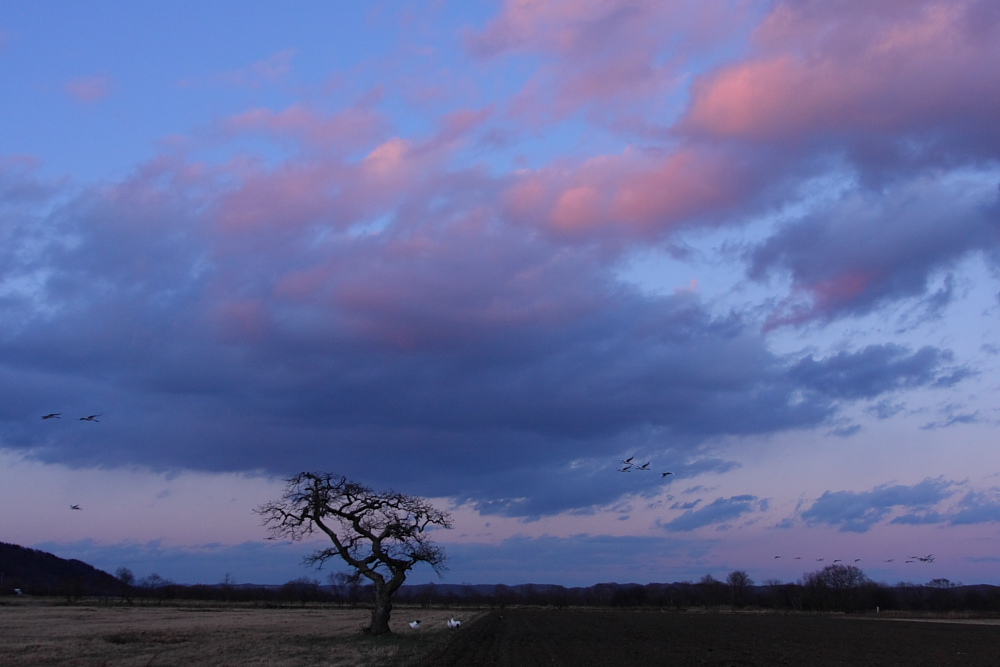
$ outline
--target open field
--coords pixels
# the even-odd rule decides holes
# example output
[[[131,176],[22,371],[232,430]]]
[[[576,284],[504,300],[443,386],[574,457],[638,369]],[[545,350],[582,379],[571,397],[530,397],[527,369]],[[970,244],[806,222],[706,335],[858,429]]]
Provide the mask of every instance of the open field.
[[[439,641],[448,640],[445,623],[452,613],[442,610],[398,610],[393,613],[393,637],[371,638],[359,632],[371,616],[366,609],[276,608],[212,605],[192,605],[136,607],[116,605],[60,605],[38,600],[18,600],[14,603],[0,605],[0,664],[4,667],[38,666],[95,667],[244,666],[261,665],[288,667],[331,665],[346,667],[408,664]],[[405,624],[414,617],[422,620],[421,630],[413,631]],[[476,615],[463,613],[459,617],[466,621]]]
[[[0,604],[0,666],[13,667],[45,665],[82,667],[113,666],[135,667],[268,665],[279,667],[323,665],[382,667],[472,665],[489,667],[547,665],[689,665],[754,667],[778,665],[911,667],[953,664],[996,667],[1000,653],[1000,620],[951,617],[938,619],[808,614],[662,612],[645,610],[556,610],[528,608],[479,613],[455,613],[465,623],[457,633],[444,628],[451,611],[397,608],[394,612],[393,637],[370,638],[359,631],[369,618],[366,610],[308,607],[271,608],[216,604],[133,607],[114,605],[61,605],[39,600]],[[422,629],[412,632],[405,622],[420,617]]]
[[[995,667],[1000,663],[1000,627],[995,620],[984,623],[951,618],[949,623],[917,623],[910,620],[812,614],[696,613],[664,613],[645,611],[583,611],[508,610],[491,613],[463,630],[449,643],[436,647],[415,664],[428,667],[471,665],[490,667],[574,666],[695,665],[714,667],[831,666],[907,667],[953,665]]]

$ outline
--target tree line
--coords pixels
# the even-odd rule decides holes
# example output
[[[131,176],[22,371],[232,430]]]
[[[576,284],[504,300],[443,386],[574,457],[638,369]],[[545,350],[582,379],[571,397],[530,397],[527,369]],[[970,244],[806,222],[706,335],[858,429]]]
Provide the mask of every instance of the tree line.
[[[833,565],[806,574],[797,582],[766,581],[756,584],[744,570],[733,571],[722,581],[708,574],[696,582],[633,584],[603,583],[583,588],[541,584],[507,585],[436,584],[402,585],[393,598],[401,606],[423,608],[502,608],[506,606],[653,608],[676,611],[733,609],[816,612],[856,612],[893,611],[938,613],[963,612],[1000,614],[1000,585],[964,585],[941,578],[920,584],[902,582],[892,585],[873,581],[854,566]],[[361,583],[344,572],[331,574],[325,582],[309,577],[296,578],[281,585],[238,584],[228,575],[221,583],[188,585],[174,583],[156,574],[137,579],[128,568],[118,568],[116,586],[90,592],[89,600],[104,600],[107,604],[157,605],[187,601],[201,601],[283,607],[300,606],[371,607],[376,595],[373,585]],[[68,603],[84,597],[72,579],[62,584],[31,591],[34,595],[64,596]],[[5,581],[0,593],[11,595],[14,589]]]

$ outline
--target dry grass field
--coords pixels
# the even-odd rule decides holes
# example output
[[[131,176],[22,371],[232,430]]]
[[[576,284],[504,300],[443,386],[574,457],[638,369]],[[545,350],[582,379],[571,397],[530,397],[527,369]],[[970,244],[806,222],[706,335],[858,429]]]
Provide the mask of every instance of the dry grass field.
[[[22,598],[0,604],[0,664],[4,667],[36,667],[42,665],[73,667],[179,667],[210,666],[215,667],[264,665],[276,667],[404,665],[449,638],[445,623],[452,614],[444,610],[393,610],[393,636],[375,639],[359,632],[369,619],[369,612],[363,609],[311,608],[270,608],[228,605],[121,606],[116,604],[62,605],[50,601]],[[414,632],[405,623],[419,617],[422,627]],[[463,613],[459,617],[464,621],[473,620],[476,615]]]

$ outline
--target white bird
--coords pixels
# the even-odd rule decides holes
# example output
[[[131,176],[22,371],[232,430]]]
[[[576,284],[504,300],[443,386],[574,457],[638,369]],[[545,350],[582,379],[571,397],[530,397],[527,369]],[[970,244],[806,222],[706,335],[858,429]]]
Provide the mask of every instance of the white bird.
[[[457,629],[461,627],[461,621],[456,620],[452,617],[447,623],[448,628]]]
[[[419,628],[421,623],[420,620],[414,620],[408,624],[411,629],[415,629]]]

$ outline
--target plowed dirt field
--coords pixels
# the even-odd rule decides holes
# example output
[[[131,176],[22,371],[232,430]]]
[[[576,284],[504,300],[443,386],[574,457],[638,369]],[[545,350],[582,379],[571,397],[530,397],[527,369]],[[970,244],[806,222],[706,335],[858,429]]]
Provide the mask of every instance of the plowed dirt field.
[[[1000,624],[934,623],[851,616],[708,613],[671,613],[618,611],[506,610],[489,614],[455,632],[447,643],[439,645],[416,664],[422,667],[477,666],[491,667],[578,666],[691,665],[727,667],[826,666],[935,667],[950,665],[1000,667]]]

